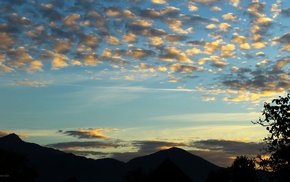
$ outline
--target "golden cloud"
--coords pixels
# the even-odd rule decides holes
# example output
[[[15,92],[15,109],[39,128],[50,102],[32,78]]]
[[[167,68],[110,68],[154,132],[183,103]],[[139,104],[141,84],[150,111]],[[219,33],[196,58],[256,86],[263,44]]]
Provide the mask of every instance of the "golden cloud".
[[[77,22],[80,18],[80,15],[78,14],[73,14],[66,16],[64,19],[64,26],[69,29],[72,30],[79,30],[80,28],[80,27]]]
[[[106,38],[107,44],[112,45],[120,45],[121,43],[119,39],[113,36],[106,36]]]
[[[179,58],[178,56],[178,61],[181,62],[192,63],[191,59],[184,53],[180,53]]]
[[[222,11],[222,9],[221,8],[217,6],[213,6],[211,9],[211,11]]]
[[[69,59],[65,56],[62,56],[56,55],[52,61],[52,68],[53,70],[57,70],[61,68],[67,67],[69,65],[66,63],[66,59],[67,60]]]
[[[228,44],[224,46],[222,46],[221,50],[224,51],[231,51],[235,50],[235,45],[233,44]]]
[[[206,29],[214,29],[218,27],[214,24],[210,24],[206,26]]]
[[[132,49],[127,52],[128,55],[135,58],[139,58],[140,59],[141,58],[146,54],[142,49],[138,48],[136,49]]]
[[[33,73],[38,71],[39,72],[43,71],[42,66],[43,68],[43,65],[41,61],[35,60],[36,61],[32,61],[30,64],[30,66],[25,70],[29,73]]]
[[[261,41],[260,42],[256,42],[251,45],[253,48],[260,49],[266,47],[267,43],[268,42]]]
[[[212,54],[213,52],[218,50],[219,49],[220,49],[222,42],[222,40],[217,40],[215,41],[210,43],[206,42],[208,43],[205,43],[204,48],[206,54]]]
[[[164,43],[161,37],[150,37],[151,41],[151,44],[156,46],[160,45]]]
[[[198,11],[198,7],[194,5],[189,5],[188,7],[190,11]]]
[[[290,43],[285,44],[282,48],[281,51],[290,51]]]
[[[138,37],[134,34],[132,33],[128,33],[123,36],[123,41],[131,43],[136,42],[137,38]]]
[[[134,25],[140,26],[146,28],[147,26],[147,28],[152,26],[152,23],[148,20],[140,19],[138,20],[132,21],[131,24]]]
[[[241,36],[237,34],[234,34],[232,40],[230,40],[234,43],[241,44],[247,43],[247,38],[245,36]]]
[[[230,27],[231,29],[231,25],[227,23],[221,23],[220,22],[219,27],[222,31],[227,32]]]
[[[166,2],[166,0],[151,0],[152,3],[157,4],[165,4]]]
[[[191,48],[193,49],[187,49],[186,52],[188,55],[193,55],[200,54],[203,52],[201,50],[196,48]]]
[[[264,26],[268,26],[272,23],[272,19],[267,17],[261,17],[257,18],[254,22],[254,23],[259,25],[262,26],[260,25]]]
[[[251,46],[247,43],[243,43],[245,44],[241,44],[240,47],[242,49],[247,50],[251,48]]]
[[[76,137],[82,139],[86,138],[87,139],[92,139],[96,138],[103,139],[110,138],[110,137],[103,134],[102,132],[109,132],[119,130],[115,128],[90,128],[88,129],[81,129],[71,130],[65,131],[59,130],[59,132],[64,134],[70,136]]]
[[[94,54],[88,54],[90,55],[86,55],[84,58],[84,64],[90,66],[95,66],[101,63],[102,63],[98,58],[98,56]]]
[[[70,50],[71,48],[71,43],[67,42],[57,42],[54,46],[53,48],[56,53],[64,53]]]
[[[165,72],[168,70],[167,67],[163,66],[158,66],[158,71]]]
[[[224,20],[233,21],[237,21],[237,16],[232,13],[229,13],[222,15],[222,17]]]
[[[7,49],[15,43],[15,38],[7,33],[5,31],[4,33],[0,33],[0,41],[1,39],[0,44],[0,48],[5,49]]]

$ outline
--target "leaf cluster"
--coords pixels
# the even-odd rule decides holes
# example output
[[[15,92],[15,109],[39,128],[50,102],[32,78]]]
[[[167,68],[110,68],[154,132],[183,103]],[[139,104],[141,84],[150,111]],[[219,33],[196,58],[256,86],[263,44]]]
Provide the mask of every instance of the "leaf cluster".
[[[281,171],[281,169],[285,170],[285,169],[290,171],[289,163],[290,159],[290,96],[289,94],[285,97],[279,97],[278,99],[274,99],[271,103],[264,103],[264,108],[263,113],[264,117],[262,120],[261,118],[253,124],[259,124],[264,127],[265,127],[269,134],[264,140],[268,145],[267,149],[264,151],[270,156],[269,159],[263,159],[260,164],[265,167],[271,167],[271,171],[272,170],[276,172]]]

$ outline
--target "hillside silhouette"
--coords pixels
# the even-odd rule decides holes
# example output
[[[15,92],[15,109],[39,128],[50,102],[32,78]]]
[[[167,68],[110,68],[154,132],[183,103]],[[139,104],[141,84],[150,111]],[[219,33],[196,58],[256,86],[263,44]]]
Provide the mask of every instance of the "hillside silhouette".
[[[0,149],[23,156],[25,157],[27,166],[35,170],[37,174],[34,181],[45,182],[55,182],[74,181],[89,182],[93,181],[110,182],[126,181],[129,173],[131,174],[137,171],[137,175],[142,174],[146,175],[151,181],[159,181],[167,178],[173,181],[194,181],[205,181],[208,175],[212,171],[217,171],[221,168],[197,156],[193,155],[186,151],[178,148],[171,148],[166,150],[162,150],[146,156],[135,158],[126,163],[110,158],[96,160],[78,156],[50,148],[41,146],[37,144],[22,141],[16,134],[11,134],[0,138]],[[170,170],[170,175],[165,172]]]

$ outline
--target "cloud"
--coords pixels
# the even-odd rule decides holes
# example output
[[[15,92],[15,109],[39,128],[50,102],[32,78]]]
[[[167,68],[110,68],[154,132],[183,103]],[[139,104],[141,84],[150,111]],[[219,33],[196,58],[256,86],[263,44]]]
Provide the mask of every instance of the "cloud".
[[[192,65],[188,65],[187,67],[187,65],[177,64],[173,64],[170,66],[170,70],[174,72],[185,73],[190,73],[194,71],[201,71],[204,69],[201,67],[197,67]]]
[[[271,41],[278,42],[283,45],[283,48],[282,46],[281,51],[289,51],[290,49],[289,40],[290,42],[290,32],[288,32],[283,35],[279,37],[276,37]]]
[[[152,3],[157,4],[165,4],[166,2],[166,0],[151,0]]]
[[[281,10],[281,13],[283,16],[290,17],[290,8],[285,8]]]
[[[16,50],[15,48],[9,49],[8,55],[9,54],[7,65],[12,66],[20,69],[24,69],[28,63],[29,64],[33,59],[31,55],[30,55],[28,50],[26,48],[22,47],[18,47]]]
[[[144,50],[140,48],[130,48],[132,49],[128,50],[127,55],[131,56],[131,57],[139,59],[143,59],[151,57],[155,55],[155,52],[150,50]]]
[[[211,11],[221,11],[223,10],[219,7],[217,6],[212,6],[211,9]]]
[[[240,44],[244,44],[248,42],[246,37],[245,36],[241,36],[236,33],[234,33],[231,40],[234,44],[235,43],[242,45]]]
[[[4,131],[0,131],[0,137],[2,137],[6,136],[10,134],[10,132]]]
[[[67,67],[70,65],[65,61],[68,61],[68,57],[62,54],[55,54],[53,55],[54,57],[51,63],[52,65],[52,69],[54,70],[58,70],[58,69]]]
[[[245,44],[241,44],[240,47],[242,49],[247,50],[251,48],[251,46],[247,43],[243,43]]]
[[[0,34],[0,40],[1,40],[0,44],[0,48],[5,49],[9,50],[7,49],[10,48],[15,42],[16,44],[16,38],[10,34],[9,34],[5,32],[1,33]]]
[[[137,41],[137,36],[135,34],[128,32],[130,33],[125,34],[123,37],[123,41],[130,43],[133,43]]]
[[[218,27],[214,24],[210,24],[206,26],[206,29],[216,29]]]
[[[106,38],[107,44],[112,45],[120,45],[121,43],[121,42],[117,37],[111,36],[106,36]]]
[[[4,131],[0,131],[0,138],[8,135],[13,133],[14,132]],[[17,133],[17,135],[21,138],[29,138],[29,136]]]
[[[204,158],[214,163],[224,167],[229,166],[230,166],[233,161],[236,157],[241,155],[245,155],[250,158],[255,158],[259,154],[261,154],[261,150],[265,148],[267,146],[263,143],[249,142],[240,141],[228,140],[210,139],[206,139],[208,140],[193,141],[193,142],[189,144],[196,149],[192,150],[191,151],[191,152]]]
[[[24,86],[39,87],[43,87],[47,86],[47,85],[52,83],[52,81],[42,81],[34,80],[24,79],[22,80],[18,80],[14,82],[16,86],[17,85],[20,86]]]
[[[267,43],[268,42],[260,41],[258,42],[256,42],[251,45],[251,47],[258,49],[262,49],[262,48],[266,47]]]
[[[45,145],[49,147],[55,148],[66,151],[71,151],[75,152],[80,150],[81,149],[101,149],[112,148],[116,148],[124,146],[124,145],[117,143],[119,142],[114,141],[110,142],[92,141],[71,141],[73,142],[68,142],[56,143]]]
[[[222,40],[217,40],[213,42],[206,42],[204,45],[204,50],[206,54],[214,54],[212,53],[220,49],[222,44]]]
[[[252,2],[247,10],[248,10],[248,12],[252,14],[254,16],[258,16],[257,12],[258,13],[260,13],[264,11],[265,4],[264,4],[260,2]]]
[[[188,146],[188,144],[180,142],[176,142],[158,141],[153,141],[147,140],[149,141],[144,140],[146,141],[133,141],[132,144],[135,147],[137,147],[139,153],[145,154],[149,154],[156,151],[161,150],[167,149],[173,147],[181,147]]]
[[[251,158],[255,158],[259,154],[261,153],[261,149],[265,148],[265,145],[263,143],[259,143],[243,141],[228,140],[218,139],[209,139],[205,140],[201,140],[188,142],[181,142],[159,141],[132,141],[132,145],[137,149],[137,151],[127,152],[111,152],[112,157],[122,161],[128,161],[133,158],[150,154],[155,152],[173,147],[177,147],[182,148],[195,155],[202,157],[207,160],[215,164],[223,167],[227,167],[231,165],[236,156],[245,155]]]
[[[82,129],[72,130],[64,131],[60,130],[57,132],[62,133],[68,136],[72,136],[81,139],[103,139],[110,138],[110,137],[103,134],[102,132],[109,132],[117,130],[118,129],[112,128],[91,128],[87,129]]]
[[[70,30],[79,30],[80,28],[79,23],[78,25],[78,20],[81,18],[79,14],[74,14],[76,13],[72,14],[71,14],[65,17],[63,21],[64,25],[64,27],[65,27]]]
[[[197,6],[193,5],[189,5],[188,7],[190,11],[194,11],[194,12],[199,10],[199,8]]]
[[[229,28],[233,27],[229,24],[227,23],[220,23],[219,26],[220,30],[224,32],[226,32],[230,29]]]
[[[237,21],[237,19],[238,17],[232,13],[228,13],[223,15],[222,14],[222,18],[225,20],[230,21]]]

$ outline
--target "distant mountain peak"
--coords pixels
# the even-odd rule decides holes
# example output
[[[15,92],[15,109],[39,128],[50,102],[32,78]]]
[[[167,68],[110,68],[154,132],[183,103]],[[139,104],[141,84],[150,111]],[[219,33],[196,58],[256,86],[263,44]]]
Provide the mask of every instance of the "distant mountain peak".
[[[1,138],[0,139],[0,140],[4,141],[13,142],[22,142],[21,138],[16,134],[14,133],[10,133],[12,134],[9,134]]]
[[[168,149],[163,150],[166,151],[184,151],[186,150],[176,147],[172,147]]]

